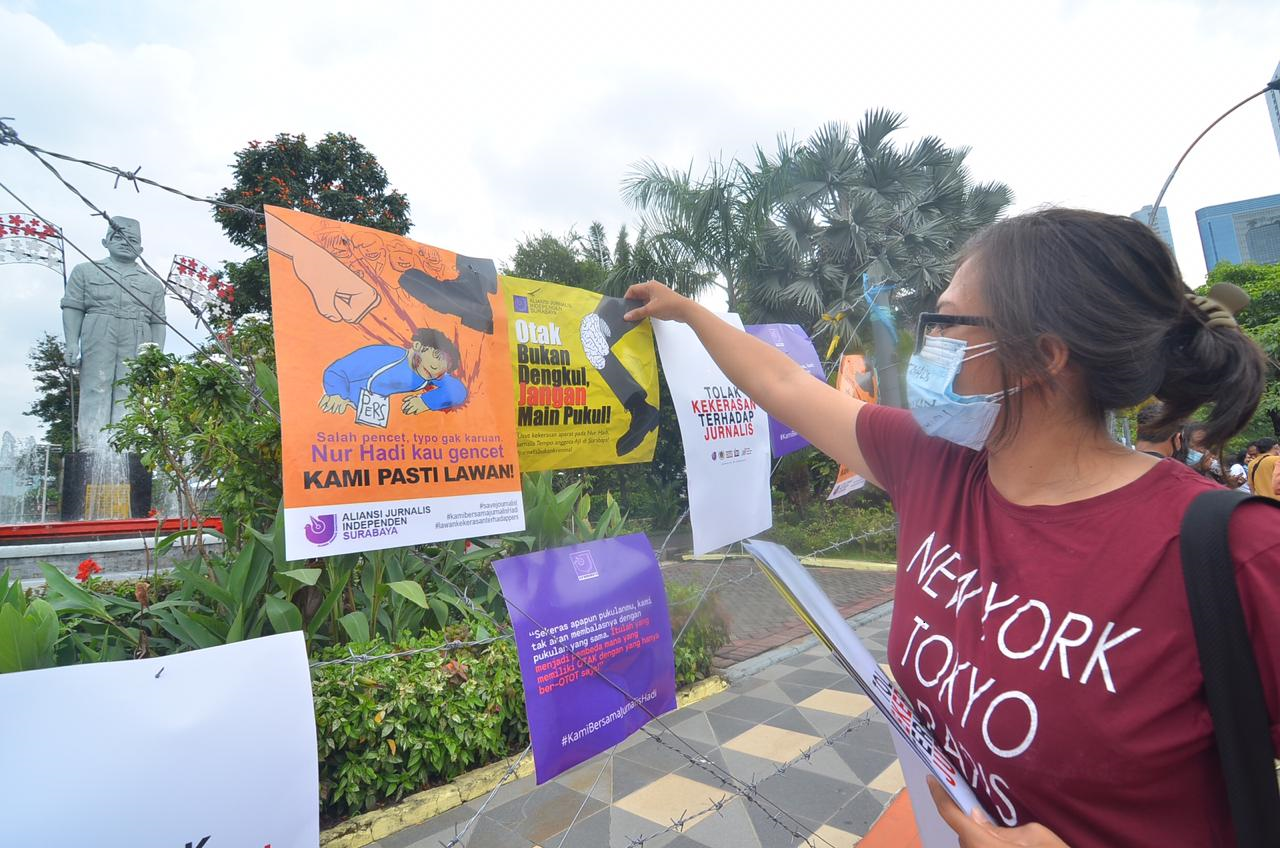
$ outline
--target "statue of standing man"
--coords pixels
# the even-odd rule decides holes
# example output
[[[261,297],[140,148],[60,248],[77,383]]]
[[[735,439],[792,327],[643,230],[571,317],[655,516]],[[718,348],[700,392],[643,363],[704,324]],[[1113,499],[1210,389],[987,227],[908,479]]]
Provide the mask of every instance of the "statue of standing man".
[[[81,450],[104,450],[103,428],[122,419],[127,390],[116,383],[126,376],[125,361],[136,356],[141,346],[151,343],[163,347],[165,339],[165,294],[162,282],[142,269],[135,261],[142,251],[139,221],[127,217],[113,217],[102,243],[110,255],[106,259],[78,264],[71,272],[61,304],[68,365],[80,368],[80,385],[77,434]]]

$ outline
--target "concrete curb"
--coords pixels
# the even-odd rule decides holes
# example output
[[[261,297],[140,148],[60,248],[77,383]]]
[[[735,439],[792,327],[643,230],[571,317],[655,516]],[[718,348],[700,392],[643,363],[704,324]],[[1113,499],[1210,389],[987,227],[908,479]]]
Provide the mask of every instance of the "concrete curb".
[[[721,676],[731,684],[738,682],[784,660],[809,650],[819,644],[816,635],[810,635],[736,664],[722,671]],[[849,617],[846,621],[854,628],[866,622],[891,613],[894,601],[888,601]]]
[[[491,792],[501,782],[517,755],[464,774],[450,783],[411,795],[392,806],[353,817],[332,828],[321,833],[319,845],[329,848],[361,848],[406,828],[423,823],[429,819]],[[676,692],[677,708],[681,708],[724,691],[730,685],[723,677],[713,675]],[[527,756],[514,773],[516,780],[534,773],[533,756]]]

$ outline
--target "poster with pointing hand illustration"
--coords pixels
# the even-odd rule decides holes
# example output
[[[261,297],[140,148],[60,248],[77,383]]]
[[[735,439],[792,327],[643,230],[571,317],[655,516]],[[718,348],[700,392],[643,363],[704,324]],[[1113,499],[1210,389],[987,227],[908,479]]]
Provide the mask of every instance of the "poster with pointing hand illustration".
[[[464,256],[382,231],[270,206],[265,208],[274,331],[280,391],[286,554],[289,559],[379,549],[520,530],[524,527],[505,310],[499,301],[496,268],[491,260]]]

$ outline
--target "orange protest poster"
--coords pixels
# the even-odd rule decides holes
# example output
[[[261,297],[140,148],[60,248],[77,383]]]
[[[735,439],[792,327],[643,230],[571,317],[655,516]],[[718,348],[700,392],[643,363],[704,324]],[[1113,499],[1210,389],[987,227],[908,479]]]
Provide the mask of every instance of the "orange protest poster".
[[[468,257],[381,231],[275,207],[265,209],[282,424],[286,556],[290,559],[371,550],[520,530],[524,527],[506,313],[498,297],[496,267],[491,260]]]
[[[868,403],[875,403],[877,399],[875,375],[862,355],[846,355],[841,358],[836,386],[844,393]],[[863,487],[867,483],[865,479],[841,464],[831,492],[826,500],[833,500]]]

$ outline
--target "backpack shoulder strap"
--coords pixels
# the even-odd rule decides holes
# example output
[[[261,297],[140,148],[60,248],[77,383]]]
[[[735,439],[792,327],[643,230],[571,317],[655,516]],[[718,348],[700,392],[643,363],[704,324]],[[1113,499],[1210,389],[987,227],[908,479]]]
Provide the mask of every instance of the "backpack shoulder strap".
[[[1252,498],[1236,491],[1216,490],[1196,496],[1182,520],[1180,553],[1209,709],[1239,846],[1280,846],[1280,804],[1267,709],[1255,656],[1247,631],[1228,540],[1228,523],[1233,510],[1247,500],[1259,501],[1280,508],[1280,503],[1266,498]]]

